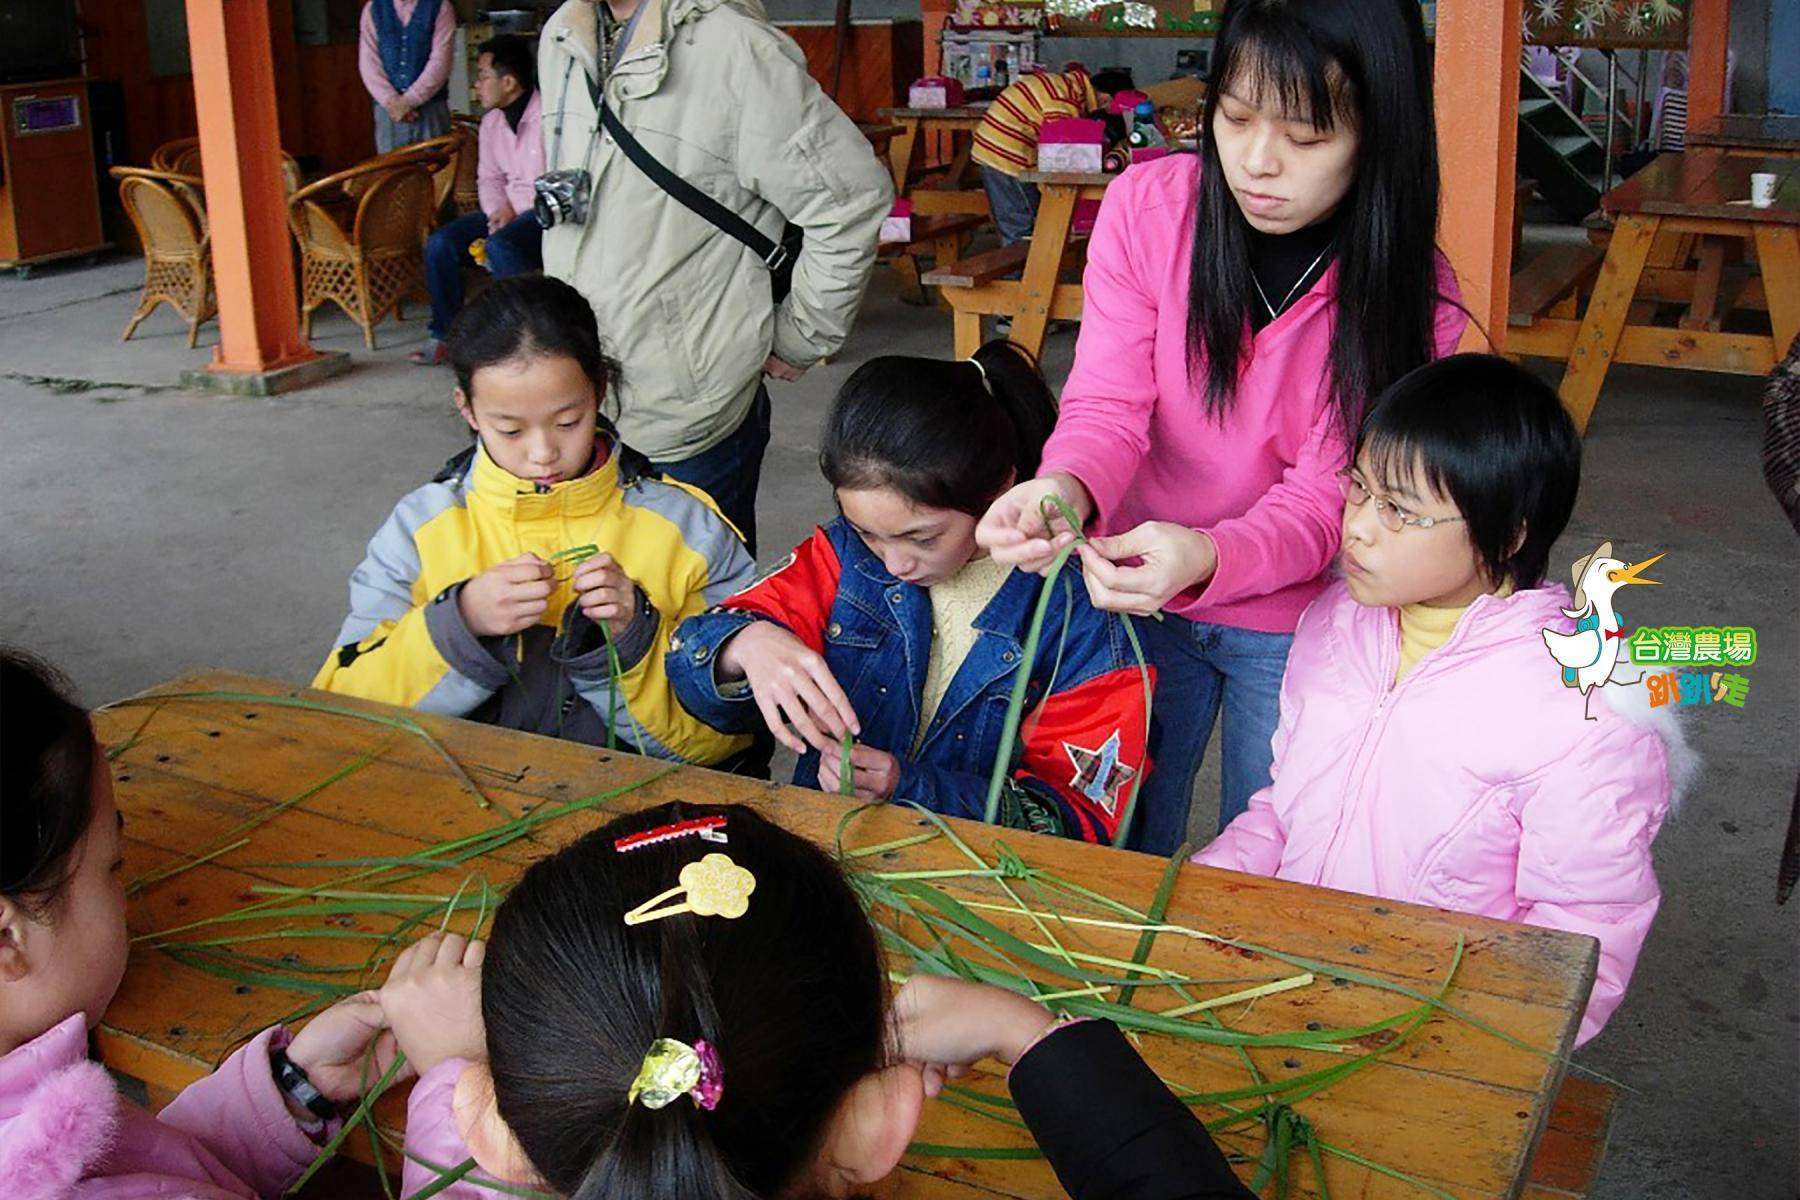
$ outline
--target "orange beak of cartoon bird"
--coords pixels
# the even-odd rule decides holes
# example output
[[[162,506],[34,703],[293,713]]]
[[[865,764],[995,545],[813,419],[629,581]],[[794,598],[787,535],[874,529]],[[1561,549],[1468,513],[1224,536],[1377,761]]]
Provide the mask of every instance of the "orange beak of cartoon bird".
[[[1622,585],[1629,584],[1660,585],[1661,581],[1640,577],[1640,573],[1659,561],[1665,555],[1659,554],[1651,558],[1638,562],[1626,567],[1608,572],[1608,577],[1611,582]]]

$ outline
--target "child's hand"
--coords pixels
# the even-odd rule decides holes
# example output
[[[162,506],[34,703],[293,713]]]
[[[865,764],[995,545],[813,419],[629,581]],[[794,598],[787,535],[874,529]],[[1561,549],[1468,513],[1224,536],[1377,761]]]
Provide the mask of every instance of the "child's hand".
[[[344,999],[317,1015],[293,1038],[287,1049],[288,1058],[305,1073],[315,1088],[332,1101],[342,1104],[358,1097],[387,1071],[400,1051],[398,1044],[388,1025],[376,992],[370,991]],[[364,1065],[371,1042],[374,1046],[373,1061]],[[398,1078],[406,1077],[404,1067]]]
[[[858,798],[885,801],[892,798],[900,776],[900,766],[894,755],[871,746],[859,744],[852,747],[851,758],[853,794]],[[820,790],[832,793],[842,792],[841,750],[822,753],[819,768]]]
[[[582,612],[597,623],[604,623],[613,637],[621,636],[630,625],[637,612],[637,586],[609,554],[602,552],[587,559],[573,572],[572,583]]]
[[[978,524],[975,533],[977,544],[988,550],[996,562],[1034,573],[1046,571],[1060,549],[1074,541],[1077,531],[1069,529],[1058,512],[1047,524],[1042,507],[1044,500],[1053,495],[1059,496],[1078,519],[1084,522],[1093,514],[1093,500],[1079,480],[1065,473],[1055,473],[1018,483],[994,501]]]
[[[915,975],[898,991],[890,1013],[890,1024],[900,1058],[923,1065],[928,1095],[937,1095],[945,1079],[959,1076],[968,1065],[987,1057],[1011,1066],[1054,1021],[1050,1013],[1040,1005],[1016,993],[1000,988],[941,976]]]
[[[529,628],[547,611],[549,598],[554,588],[553,572],[549,565],[534,554],[526,553],[488,569],[464,584],[457,601],[466,626],[477,636],[500,636],[514,634]]]
[[[379,993],[379,1002],[395,1038],[410,1064],[421,1076],[444,1061],[455,1058],[478,1060],[486,1058],[485,1031],[480,1008],[480,965],[485,955],[485,943],[453,934],[432,933],[400,953]]]
[[[789,631],[768,621],[755,621],[733,636],[719,653],[718,666],[727,678],[741,678],[749,682],[754,699],[775,738],[794,752],[804,754],[809,744],[826,757],[839,753],[843,732],[860,733],[860,726],[851,703],[831,673],[823,657],[810,649]]]

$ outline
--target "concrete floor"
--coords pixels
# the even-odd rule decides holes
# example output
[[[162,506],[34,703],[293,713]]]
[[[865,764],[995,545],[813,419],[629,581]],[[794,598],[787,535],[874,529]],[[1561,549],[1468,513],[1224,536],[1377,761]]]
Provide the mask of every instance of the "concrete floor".
[[[447,371],[413,368],[403,357],[424,333],[421,318],[380,327],[381,349],[371,355],[341,316],[321,319],[316,342],[355,355],[355,372],[311,391],[267,400],[208,397],[170,388],[182,368],[207,362],[216,326],[189,352],[181,324],[163,309],[126,345],[118,341],[142,276],[133,260],[0,279],[0,620],[0,638],[35,649],[65,666],[89,703],[106,702],[197,666],[221,666],[304,682],[323,659],[343,613],[346,576],[392,503],[466,443],[451,406]],[[1656,845],[1665,901],[1628,998],[1606,1033],[1577,1061],[1626,1083],[1598,1200],[1793,1200],[1800,1192],[1800,903],[1772,905],[1775,869],[1799,757],[1796,540],[1759,478],[1758,379],[1616,368],[1587,436],[1583,494],[1570,530],[1553,558],[1559,570],[1606,538],[1632,559],[1667,552],[1655,575],[1669,585],[1633,599],[1633,624],[1751,624],[1762,640],[1746,708],[1695,709],[1687,725],[1707,771]],[[948,354],[950,326],[943,314],[902,305],[883,272],[844,356],[795,385],[780,385],[760,506],[766,561],[776,558],[832,510],[816,468],[816,435],[828,397],[857,364],[878,353]],[[1195,828],[1216,820],[1217,770],[1200,780]],[[1054,382],[1066,375],[1074,338],[1053,337],[1046,361]]]

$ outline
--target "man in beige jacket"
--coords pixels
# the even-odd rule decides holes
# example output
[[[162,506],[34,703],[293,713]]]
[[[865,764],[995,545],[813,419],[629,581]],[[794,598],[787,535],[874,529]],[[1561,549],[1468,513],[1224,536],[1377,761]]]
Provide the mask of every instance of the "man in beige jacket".
[[[575,285],[595,308],[607,347],[623,363],[623,381],[608,403],[626,442],[650,457],[665,475],[707,489],[755,552],[755,493],[770,429],[765,375],[791,382],[844,344],[874,263],[881,221],[892,205],[891,179],[857,128],[808,75],[803,56],[792,40],[769,25],[757,0],[568,0],[546,25],[540,40],[539,75],[548,171],[584,169],[592,176],[585,222],[558,222],[543,235],[544,270]],[[674,199],[631,161],[600,125],[600,96],[629,132],[669,170],[779,242],[786,221],[805,230],[789,296],[776,307],[768,269],[747,247]]]

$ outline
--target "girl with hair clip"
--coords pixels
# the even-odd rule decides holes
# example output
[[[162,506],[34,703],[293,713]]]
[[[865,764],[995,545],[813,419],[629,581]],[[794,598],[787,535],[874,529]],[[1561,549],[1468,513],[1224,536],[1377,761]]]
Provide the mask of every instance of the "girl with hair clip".
[[[104,1067],[89,1059],[89,1038],[122,982],[129,952],[122,870],[124,822],[115,803],[110,769],[84,710],[70,699],[66,681],[40,660],[0,646],[0,694],[6,702],[0,729],[0,1195],[9,1200],[110,1200],[154,1196],[215,1200],[282,1196],[338,1130],[336,1106],[360,1097],[366,1064],[379,1076],[393,1063],[397,1046],[373,992],[343,1000],[316,1016],[298,1034],[279,1026],[262,1031],[155,1116],[122,1098]],[[392,980],[403,985],[408,975],[397,967]]]
[[[682,624],[668,655],[668,675],[682,704],[704,723],[729,734],[766,726],[800,757],[793,782],[878,800],[907,800],[946,814],[980,819],[1033,613],[1045,582],[984,555],[973,538],[977,518],[995,497],[1036,470],[1044,440],[1055,420],[1055,402],[1033,361],[1007,342],[993,342],[965,362],[883,356],[866,363],[849,378],[829,413],[819,461],[841,511],[760,582]],[[1078,580],[1055,584],[1027,691],[1019,754],[1002,797],[1005,822],[1094,841],[1112,841],[1146,773],[1146,688],[1119,618],[1094,609]],[[841,779],[841,738],[854,734],[850,780]]]
[[[1108,189],[1089,248],[1082,328],[1058,423],[1036,475],[1002,495],[983,517],[977,538],[1000,562],[1040,571],[1074,535],[1040,508],[1052,493],[1098,535],[1079,551],[1090,596],[1104,610],[1166,616],[1143,628],[1160,678],[1149,754],[1156,764],[1133,845],[1167,855],[1184,840],[1195,775],[1217,717],[1222,745],[1221,829],[1267,781],[1279,683],[1297,618],[1322,587],[1336,549],[1342,500],[1334,480],[1368,400],[1407,371],[1453,349],[1466,323],[1447,262],[1434,249],[1439,187],[1428,50],[1415,0],[1228,0],[1221,15],[1198,160],[1178,155],[1131,168]]]
[[[478,1170],[441,1194],[455,1198],[494,1197],[482,1179],[551,1190],[573,1200],[806,1200],[857,1195],[893,1172],[913,1137],[926,1099],[969,1063],[990,1058],[1008,1067],[1010,1093],[1059,1178],[1076,1200],[1251,1200],[1200,1122],[1169,1092],[1110,1022],[1056,1022],[1045,1008],[1011,992],[959,980],[915,976],[890,1002],[875,933],[850,885],[827,853],[742,806],[700,807],[674,803],[619,818],[529,868],[498,910],[485,956],[471,953],[424,984],[382,994],[403,1043],[428,1026],[445,1056],[423,1075],[412,1103],[438,1116],[410,1130],[404,1195],[437,1177],[428,1164],[453,1167],[473,1156]],[[440,957],[433,937],[409,953]]]
[[[1695,761],[1668,710],[1651,710],[1639,687],[1603,686],[1593,722],[1546,649],[1545,633],[1563,633],[1572,610],[1567,588],[1543,580],[1550,553],[1573,511],[1580,474],[1580,439],[1554,390],[1521,368],[1493,355],[1459,355],[1414,370],[1379,397],[1357,439],[1351,465],[1343,472],[1342,573],[1302,615],[1284,681],[1272,781],[1196,860],[1209,865],[1580,933],[1600,942],[1597,974],[1576,1041],[1594,1038],[1618,1006],[1660,901],[1651,843]]]

